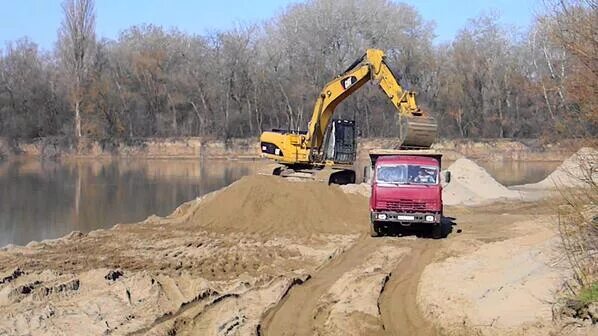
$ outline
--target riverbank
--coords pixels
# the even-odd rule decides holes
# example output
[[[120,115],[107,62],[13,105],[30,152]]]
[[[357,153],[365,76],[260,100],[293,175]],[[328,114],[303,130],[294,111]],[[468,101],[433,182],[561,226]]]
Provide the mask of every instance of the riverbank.
[[[75,144],[62,138],[41,138],[29,141],[10,142],[0,137],[0,157],[13,157],[17,156],[39,158],[90,158],[115,157],[149,158],[178,158],[253,159],[259,158],[260,149],[258,139],[232,139],[228,141],[190,137],[185,138],[155,138],[137,139],[128,143],[108,144],[84,138]],[[434,144],[432,148],[443,153],[446,160],[453,161],[463,156],[473,159],[487,161],[562,161],[581,147],[596,145],[587,141],[567,140],[552,144],[540,144],[537,140],[522,141],[506,139],[464,140],[451,140],[441,139]],[[369,150],[376,148],[395,148],[396,139],[369,138],[367,139],[358,139],[358,151],[361,157],[366,157]]]
[[[186,138],[158,138],[138,139],[127,143],[107,144],[83,138],[76,144],[61,138],[41,138],[28,141],[22,141],[10,143],[5,139],[0,139],[0,148],[4,148],[5,156],[35,158],[59,158],[66,159],[89,158],[109,158],[113,157],[163,159],[171,158],[176,159],[216,158],[229,159],[254,159],[259,157],[259,146],[256,140],[250,139],[232,139],[228,142],[217,140],[190,137]]]

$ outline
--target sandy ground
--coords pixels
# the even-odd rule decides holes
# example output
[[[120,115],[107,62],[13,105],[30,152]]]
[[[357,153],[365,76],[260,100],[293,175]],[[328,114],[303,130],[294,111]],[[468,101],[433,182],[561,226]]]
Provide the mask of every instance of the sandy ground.
[[[0,335],[39,335],[62,334],[97,335],[296,335],[546,335],[558,328],[551,323],[550,303],[566,271],[555,252],[555,234],[552,226],[555,202],[549,199],[506,197],[512,191],[497,184],[468,160],[459,162],[458,184],[453,189],[455,205],[445,207],[444,233],[447,239],[433,240],[420,231],[393,231],[387,237],[369,238],[368,187],[364,185],[340,187],[311,182],[295,182],[272,176],[249,176],[222,190],[184,204],[166,219],[153,216],[141,223],[122,225],[85,234],[75,232],[61,239],[31,243],[23,247],[9,246],[0,250]],[[490,188],[480,193],[472,186],[480,183]],[[505,194],[492,193],[493,187]]]
[[[558,242],[554,230],[554,219],[550,214],[550,204],[536,205],[534,207],[517,205],[507,212],[502,206],[493,206],[486,209],[489,215],[494,212],[495,217],[485,223],[471,222],[469,216],[460,215],[466,208],[454,209],[455,217],[464,219],[457,222],[464,233],[450,238],[437,253],[437,260],[425,268],[418,286],[418,303],[427,319],[435,322],[444,335],[545,335],[558,329],[552,323],[552,309],[555,295],[567,273],[564,261],[558,254]]]
[[[362,222],[356,214],[367,208],[367,200],[323,185],[315,184],[309,188],[314,194],[314,200],[304,202],[305,211],[327,198],[337,200],[337,204],[353,204],[352,209],[335,216],[318,215],[315,210],[310,222],[299,222],[277,206],[281,200],[296,202],[303,197],[304,184],[295,184],[271,177],[254,176],[238,182],[225,190],[183,205],[167,218],[150,217],[143,223],[117,226],[111,230],[98,230],[87,235],[75,233],[61,239],[31,244],[25,247],[6,247],[0,253],[0,317],[0,334],[59,334],[69,331],[78,334],[117,334],[142,333],[159,334],[197,332],[207,335],[246,334],[255,331],[263,312],[278,302],[288,289],[353,243],[360,236],[355,223]],[[331,223],[325,230],[313,230],[312,225],[319,225],[318,219]],[[243,207],[228,204],[230,195],[235,195],[236,202],[250,203]],[[254,195],[263,185],[270,185],[270,189]],[[210,208],[215,209],[214,220],[210,220]],[[327,213],[334,211],[334,203],[329,206]],[[245,221],[255,224],[242,226]]]

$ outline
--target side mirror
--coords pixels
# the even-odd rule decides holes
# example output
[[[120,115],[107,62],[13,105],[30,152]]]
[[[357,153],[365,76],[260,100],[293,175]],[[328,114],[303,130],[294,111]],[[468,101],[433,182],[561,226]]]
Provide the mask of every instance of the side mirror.
[[[445,183],[448,183],[446,184],[450,183],[451,179],[451,172],[449,171],[445,171],[445,175],[444,178],[445,176],[444,180],[445,178]]]

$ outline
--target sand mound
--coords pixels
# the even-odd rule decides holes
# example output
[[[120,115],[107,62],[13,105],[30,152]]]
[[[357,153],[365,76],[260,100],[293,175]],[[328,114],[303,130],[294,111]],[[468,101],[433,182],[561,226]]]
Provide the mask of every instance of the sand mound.
[[[351,184],[338,186],[346,193],[355,194],[364,196],[369,198],[371,195],[371,185],[367,183],[362,183],[358,184]]]
[[[245,232],[263,234],[291,234],[306,235],[326,233],[337,233],[341,234],[361,232],[368,229],[368,206],[367,199],[361,196],[344,193],[339,187],[316,182],[293,183],[278,177],[257,175],[244,177],[201,203],[195,212],[189,219],[188,223],[219,232]]]
[[[589,181],[598,181],[598,150],[588,147],[583,147],[578,151],[566,160],[553,172],[546,178],[538,183],[526,185],[525,187],[545,189],[551,189],[557,187],[563,187],[567,188],[576,187],[582,187],[588,184]]]
[[[460,158],[447,168],[451,172],[452,178],[451,182],[443,189],[443,200],[446,205],[478,205],[486,202],[503,198],[518,198],[520,193],[510,190],[498,182],[484,169],[471,160],[464,158]]]

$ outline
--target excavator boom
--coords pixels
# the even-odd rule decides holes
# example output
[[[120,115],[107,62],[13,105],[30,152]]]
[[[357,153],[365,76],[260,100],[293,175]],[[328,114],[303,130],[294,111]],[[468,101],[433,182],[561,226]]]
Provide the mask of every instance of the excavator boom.
[[[385,56],[381,50],[370,49],[342,74],[325,85],[316,102],[310,123],[306,140],[311,148],[320,148],[332,116],[337,105],[370,80],[376,81],[382,90],[396,108],[398,115],[400,133],[398,136],[401,148],[429,148],[436,138],[437,125],[433,118],[423,113],[417,105],[414,92],[403,90],[395,76],[385,62]]]

